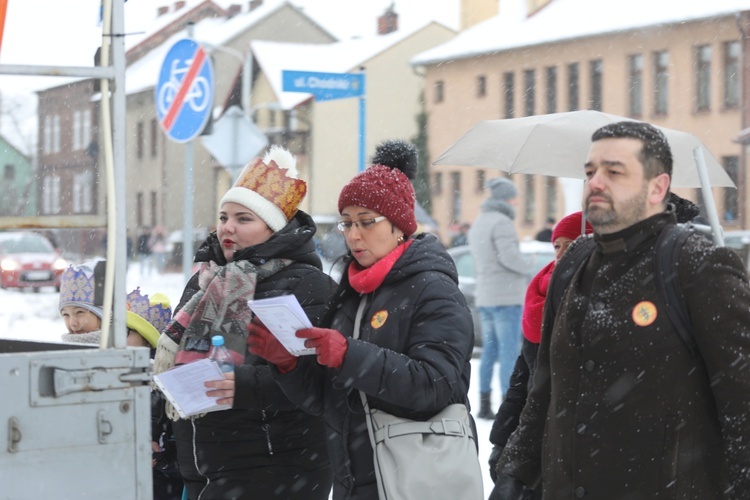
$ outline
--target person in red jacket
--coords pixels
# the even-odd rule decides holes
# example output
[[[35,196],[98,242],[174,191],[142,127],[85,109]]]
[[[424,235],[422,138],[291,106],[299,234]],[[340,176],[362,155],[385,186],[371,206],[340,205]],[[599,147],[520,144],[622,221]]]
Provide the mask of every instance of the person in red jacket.
[[[592,226],[586,220],[584,230],[582,212],[579,211],[566,216],[557,223],[553,230],[551,240],[555,249],[555,259],[539,271],[530,282],[527,288],[522,316],[523,345],[522,351],[517,360],[510,380],[509,389],[495,417],[489,440],[494,445],[489,459],[490,474],[494,482],[496,475],[495,466],[510,435],[517,427],[520,414],[524,406],[533,376],[541,334],[543,311],[550,279],[556,263],[571,243],[582,234],[589,234],[593,232]],[[529,489],[527,498],[535,498]]]

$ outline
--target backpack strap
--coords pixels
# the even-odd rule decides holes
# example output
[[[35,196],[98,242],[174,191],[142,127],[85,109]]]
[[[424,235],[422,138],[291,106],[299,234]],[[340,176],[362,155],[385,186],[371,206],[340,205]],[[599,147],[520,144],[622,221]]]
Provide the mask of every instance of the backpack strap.
[[[695,232],[688,227],[684,227],[673,225],[667,225],[662,231],[658,237],[655,249],[656,254],[654,259],[657,290],[661,298],[669,318],[692,357],[697,355],[697,346],[691,332],[692,324],[680,283],[677,265],[681,251],[687,239]]]
[[[568,248],[563,257],[556,265],[548,289],[548,295],[552,296],[546,305],[550,310],[551,318],[554,318],[561,302],[564,294],[573,277],[580,267],[586,263],[590,255],[595,251],[596,243],[592,237],[580,237]]]

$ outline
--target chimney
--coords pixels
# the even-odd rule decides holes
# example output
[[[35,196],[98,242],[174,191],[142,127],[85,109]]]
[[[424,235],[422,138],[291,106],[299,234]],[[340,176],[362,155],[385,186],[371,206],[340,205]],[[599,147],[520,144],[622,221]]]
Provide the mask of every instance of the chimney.
[[[252,11],[259,7],[263,4],[263,0],[250,0],[249,5],[249,11]]]
[[[239,4],[231,4],[227,9],[227,17],[228,19],[233,17],[237,15],[241,12],[242,6]]]
[[[179,0],[174,3],[174,11],[177,11],[185,7],[186,3],[186,0]]]
[[[168,13],[169,11],[169,7],[167,6],[161,6],[157,8],[157,17],[159,17]]]
[[[398,30],[398,15],[394,9],[394,3],[392,2],[390,6],[386,10],[383,15],[378,18],[378,24],[377,31],[378,35],[383,35],[388,34],[394,32]]]

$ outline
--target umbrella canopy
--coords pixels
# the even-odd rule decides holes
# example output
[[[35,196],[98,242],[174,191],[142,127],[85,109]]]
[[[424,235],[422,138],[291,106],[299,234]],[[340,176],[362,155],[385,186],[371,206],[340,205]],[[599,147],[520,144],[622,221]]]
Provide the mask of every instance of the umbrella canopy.
[[[584,179],[584,166],[594,131],[606,124],[633,119],[590,110],[583,110],[511,119],[482,121],[465,134],[434,161],[434,165],[460,165],[496,169],[509,173],[518,173]],[[689,133],[657,126],[664,133],[671,147],[674,162],[672,180],[672,187],[702,187],[694,154],[697,147],[703,154],[711,186],[736,187],[731,179],[716,159],[697,137]]]

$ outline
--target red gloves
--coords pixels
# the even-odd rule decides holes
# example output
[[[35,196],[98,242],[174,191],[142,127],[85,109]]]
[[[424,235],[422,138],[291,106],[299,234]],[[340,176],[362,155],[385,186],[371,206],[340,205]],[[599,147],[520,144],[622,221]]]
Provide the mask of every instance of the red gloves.
[[[296,331],[297,338],[305,338],[305,348],[316,348],[317,359],[318,363],[333,368],[340,368],[343,362],[343,359],[348,347],[348,343],[346,339],[342,334],[335,330],[319,328],[311,328]]]
[[[286,349],[269,331],[264,325],[257,320],[247,324],[247,328],[249,335],[247,340],[248,344],[248,348],[250,352],[263,358],[276,366],[281,373],[287,373],[295,369],[298,362],[298,358],[289,353]]]

